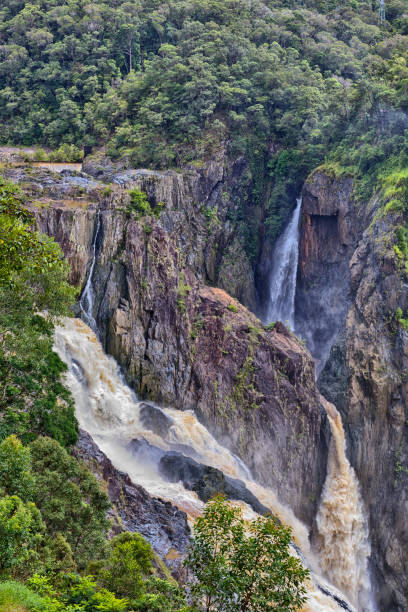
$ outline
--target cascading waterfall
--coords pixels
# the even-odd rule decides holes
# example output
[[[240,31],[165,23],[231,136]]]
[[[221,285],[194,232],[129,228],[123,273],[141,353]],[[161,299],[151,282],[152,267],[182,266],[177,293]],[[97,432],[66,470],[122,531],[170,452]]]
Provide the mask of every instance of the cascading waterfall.
[[[379,10],[380,18],[381,22],[384,22],[386,17],[385,10],[385,0],[380,0],[380,6]]]
[[[319,541],[318,545],[320,565],[329,579],[339,588],[347,593],[354,605],[361,611],[370,612],[375,610],[368,568],[368,562],[370,551],[367,522],[364,515],[357,477],[347,459],[345,451],[345,437],[341,417],[334,405],[324,400],[324,406],[330,423],[332,435],[326,480],[316,521]]]
[[[290,221],[285,230],[278,240],[275,247],[273,264],[270,276],[269,287],[270,296],[267,317],[267,322],[281,321],[289,323],[291,329],[294,329],[294,309],[298,260],[299,222],[302,198],[298,198],[297,204]]]
[[[96,228],[94,238],[92,244],[92,260],[87,281],[79,302],[80,309],[87,323],[96,334],[97,329],[96,321],[93,316],[94,294],[92,282],[93,275],[96,259],[96,245],[100,229],[101,223],[100,211],[98,209],[97,215]]]
[[[327,476],[316,521],[318,534],[318,553],[320,565],[328,579],[347,595],[360,612],[372,612],[376,609],[371,589],[368,565],[370,550],[367,522],[365,518],[357,478],[346,457],[344,431],[340,415],[333,405],[323,399],[332,432],[332,440],[329,456]],[[277,320],[286,321],[294,328],[294,310],[299,242],[299,220],[302,201],[300,197],[297,201],[297,206],[288,225],[276,244],[274,255],[274,261],[270,278],[270,298],[267,318],[269,322]]]
[[[272,491],[261,486],[253,481],[248,470],[241,460],[219,444],[209,432],[196,418],[193,412],[164,408],[159,409],[171,422],[171,426],[165,435],[160,436],[144,426],[140,418],[141,403],[124,381],[117,364],[113,358],[106,355],[92,330],[80,319],[66,319],[63,324],[57,327],[55,337],[55,349],[68,366],[66,382],[75,399],[76,414],[80,427],[90,433],[98,445],[118,469],[127,472],[134,482],[143,486],[152,495],[168,500],[194,518],[202,512],[203,505],[194,492],[186,490],[181,483],[169,483],[162,478],[153,457],[144,462],[135,456],[128,445],[132,439],[145,440],[159,449],[168,450],[177,445],[184,445],[183,453],[191,456],[199,462],[221,469],[225,474],[241,479],[257,498],[285,523],[292,527],[294,543],[300,548],[301,557],[312,572],[308,588],[309,598],[302,612],[355,611],[354,607],[348,603],[343,593],[321,578],[318,563],[310,548],[307,529],[294,515],[291,510],[281,505]],[[244,508],[247,516],[254,516],[253,511],[242,502],[237,502]],[[349,591],[349,585],[342,582],[345,592]]]

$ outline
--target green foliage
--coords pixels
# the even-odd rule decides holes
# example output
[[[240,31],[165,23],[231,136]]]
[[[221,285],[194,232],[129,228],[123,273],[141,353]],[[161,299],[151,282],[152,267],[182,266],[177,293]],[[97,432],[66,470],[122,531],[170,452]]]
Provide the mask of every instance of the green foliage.
[[[134,611],[147,612],[188,612],[185,603],[185,596],[181,588],[175,583],[155,577],[151,577],[146,580],[145,585],[146,592],[137,600],[132,602],[132,607]],[[193,610],[188,608],[193,612]]]
[[[299,560],[290,555],[289,548],[291,536],[290,529],[281,525],[272,517],[261,517],[248,523],[244,521],[241,510],[219,497],[208,503],[203,515],[196,520],[193,540],[186,563],[189,570],[194,574],[196,581],[192,583],[191,591],[196,604],[201,609],[209,611],[219,611],[230,610],[234,612],[255,611],[260,612],[273,607],[284,610],[298,610],[306,599],[304,582],[308,576],[308,571],[303,569]]]
[[[133,165],[164,167],[192,162],[196,167],[227,145],[232,158],[245,154],[251,163],[246,192],[238,194],[238,207],[232,211],[250,261],[255,262],[260,249],[259,223],[272,241],[280,234],[305,177],[335,151],[338,158],[359,177],[359,196],[366,198],[376,179],[369,166],[388,159],[390,151],[407,151],[407,127],[408,29],[405,2],[394,0],[387,8],[387,23],[381,24],[376,3],[367,0],[344,2],[316,0],[257,0],[237,5],[236,0],[141,0],[137,2],[96,0],[90,6],[68,0],[33,0],[28,6],[13,0],[5,0],[1,23],[0,118],[2,142],[59,146],[55,158],[76,161],[81,158],[80,145],[106,145],[107,154]],[[135,215],[153,214],[145,201],[135,202]],[[205,212],[209,228],[215,227],[217,219],[209,207]],[[50,160],[53,154],[39,149],[36,157]]]
[[[212,208],[208,206],[203,208],[203,211],[207,221],[206,220],[207,229],[211,231],[212,229],[217,227],[220,225],[220,221],[218,215],[218,207],[216,206]]]
[[[58,148],[48,152],[41,148],[37,148],[32,155],[28,154],[24,156],[25,160],[29,162],[33,160],[40,162],[66,162],[70,163],[81,162],[83,158],[83,151],[72,144],[71,145],[64,143]]]
[[[179,310],[183,315],[186,311],[185,296],[191,291],[191,287],[185,283],[183,275],[180,275],[179,282],[177,292],[177,300],[176,302]]]
[[[50,315],[68,314],[68,308],[74,299],[75,291],[68,283],[68,267],[57,244],[35,230],[33,217],[23,204],[19,188],[0,178],[0,403],[0,440],[15,432],[24,440],[28,440],[41,433],[53,436],[65,445],[75,443],[77,436],[77,428],[71,396],[61,383],[61,376],[66,367],[52,349],[53,324]],[[48,310],[48,318],[41,317],[36,312]]]
[[[30,450],[22,445],[23,444],[13,435],[0,443],[0,490],[6,495],[16,495],[25,501],[32,500],[34,493],[34,478],[31,469],[31,457]]]
[[[408,312],[404,318],[403,310],[399,307],[398,306],[395,313],[395,317],[400,326],[407,331],[408,331]]]
[[[237,313],[238,311],[238,307],[234,304],[230,303],[227,307],[228,310],[234,313]]]
[[[385,206],[384,212],[388,212],[392,211],[403,212],[405,211],[408,203],[408,168],[404,168],[386,174],[382,179],[383,195]]]
[[[64,590],[66,594],[63,598],[65,604],[72,605],[74,610],[78,609],[85,612],[126,612],[129,608],[127,599],[119,599],[111,592],[105,589],[99,589],[95,581],[92,576],[80,576],[72,574],[66,577],[64,586]]]
[[[58,533],[64,534],[71,548],[73,556],[79,567],[84,567],[91,559],[101,557],[104,552],[106,534],[109,524],[106,518],[106,513],[110,504],[107,496],[101,489],[96,479],[87,468],[66,452],[57,441],[49,438],[37,438],[30,446],[32,461],[32,468],[36,482],[34,500],[40,511],[47,528],[47,534],[51,539],[56,537]]]
[[[44,601],[42,597],[26,586],[18,582],[10,580],[0,582],[0,610],[3,612],[37,612],[40,610],[46,610]]]
[[[58,588],[55,588],[49,578],[36,574],[26,582],[34,592],[41,596],[41,606],[37,610],[45,610],[50,612],[126,612],[129,608],[127,599],[119,599],[111,592],[105,589],[99,589],[92,576],[82,576],[70,573],[60,577],[58,584]]]
[[[45,526],[41,518],[41,514],[32,502],[25,503],[17,496],[6,496],[0,498],[0,578],[17,577],[27,575],[39,561],[39,550],[42,543]]]
[[[141,535],[137,533],[124,532],[114,537],[109,544],[109,555],[97,574],[99,582],[105,587],[121,596],[136,599],[141,595],[145,588],[143,577],[151,573],[152,567],[153,552],[149,543],[147,543]]]
[[[146,193],[139,190],[135,188],[129,191],[130,199],[131,201],[128,207],[128,212],[132,214],[138,219],[145,216],[155,216],[157,219],[160,215],[161,211],[164,206],[163,202],[158,203],[152,208],[148,200]]]

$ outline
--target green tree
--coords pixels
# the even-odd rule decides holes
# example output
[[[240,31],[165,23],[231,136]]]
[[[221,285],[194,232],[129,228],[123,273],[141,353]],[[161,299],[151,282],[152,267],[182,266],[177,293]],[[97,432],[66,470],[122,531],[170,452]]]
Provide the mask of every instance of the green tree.
[[[43,542],[45,527],[39,511],[32,502],[25,503],[17,496],[5,496],[0,499],[0,577],[4,579],[8,577],[24,577],[33,571],[34,567],[41,566],[40,559],[40,552]]]
[[[303,568],[299,560],[291,555],[289,549],[291,537],[290,529],[281,525],[272,517],[260,517],[248,523],[242,518],[242,511],[219,497],[208,503],[202,516],[196,520],[193,539],[186,563],[195,578],[191,590],[195,604],[199,607],[205,602],[201,609],[207,611],[263,612],[267,609],[274,608],[287,611],[299,609],[306,598],[305,580],[308,576],[308,571]]]
[[[134,611],[147,612],[186,612],[193,609],[186,608],[185,594],[175,581],[165,580],[152,576],[145,581],[144,587],[146,592],[144,593],[136,600],[130,601]]]
[[[36,231],[33,217],[25,207],[19,188],[0,177],[0,440],[14,433],[26,441],[42,433],[55,437],[64,445],[75,443],[77,436],[77,427],[71,395],[61,382],[61,376],[67,367],[52,350],[53,338],[53,315],[67,314],[75,296],[75,289],[68,284],[68,268],[58,244]],[[48,317],[38,316],[38,311],[48,310]]]
[[[0,443],[0,492],[6,495],[18,495],[22,500],[28,501],[33,499],[34,489],[34,478],[31,471],[31,456],[29,448],[23,446],[16,436],[13,435]]]
[[[109,543],[109,555],[100,568],[98,574],[98,578],[101,584],[108,589],[123,597],[134,599],[138,598],[145,590],[144,578],[152,572],[152,566],[153,552],[149,543],[138,533],[124,532],[114,537]]]
[[[92,559],[104,556],[107,530],[110,524],[106,517],[106,513],[110,505],[109,498],[101,489],[97,480],[86,467],[71,456],[67,452],[57,441],[49,438],[41,437],[31,443],[32,468],[36,482],[34,500],[40,511],[47,528],[47,533],[50,538],[54,538],[60,533],[64,535],[71,548],[73,557],[79,567],[83,567]]]

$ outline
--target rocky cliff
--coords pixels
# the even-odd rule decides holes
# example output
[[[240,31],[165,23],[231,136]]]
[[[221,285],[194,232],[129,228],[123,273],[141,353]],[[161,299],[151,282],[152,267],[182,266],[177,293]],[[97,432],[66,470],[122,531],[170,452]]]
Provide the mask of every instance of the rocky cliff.
[[[2,172],[10,179],[20,183],[40,210],[58,203],[77,209],[82,208],[85,217],[88,203],[106,201],[115,202],[117,209],[129,203],[128,191],[138,189],[147,194],[153,208],[160,203],[163,207],[159,223],[172,237],[183,254],[187,264],[204,283],[220,286],[253,310],[256,300],[253,268],[245,251],[243,238],[237,219],[243,200],[248,199],[251,188],[250,174],[247,161],[243,156],[231,163],[222,149],[215,157],[204,164],[191,165],[182,171],[122,170],[111,165],[103,158],[100,164],[86,160],[82,166],[83,172],[78,172],[79,164],[21,163],[8,153]],[[89,236],[78,235],[73,241],[75,252],[70,253],[73,270],[72,280],[80,285],[87,270],[82,261],[84,250],[89,247]],[[57,236],[59,219],[55,218],[50,233]],[[76,231],[81,231],[81,225],[77,223]]]
[[[96,237],[96,261],[92,281],[95,291],[94,314],[105,349],[117,358],[131,383],[141,396],[182,409],[193,409],[220,441],[243,459],[256,478],[274,489],[282,501],[290,506],[298,517],[310,525],[313,520],[326,471],[328,437],[326,423],[314,379],[314,363],[303,346],[282,324],[268,330],[244,307],[224,291],[204,285],[199,261],[205,251],[199,246],[193,249],[193,231],[201,214],[200,206],[186,205],[181,192],[173,186],[182,180],[174,173],[163,173],[166,185],[172,185],[180,200],[177,205],[174,194],[158,220],[153,217],[137,219],[127,211],[129,200],[127,189],[135,184],[146,190],[153,207],[156,199],[165,197],[162,180],[144,170],[125,183],[126,188],[118,184],[85,186],[81,196],[60,198],[53,183],[36,199],[32,197],[32,207],[41,229],[57,238],[72,266],[72,278],[80,287],[88,274],[99,215],[100,228]],[[38,184],[47,184],[43,175],[35,178]],[[179,213],[180,219],[177,229],[173,222]],[[187,236],[185,245],[181,244],[183,233]]]
[[[96,475],[106,489],[112,504],[109,517],[113,523],[112,530],[117,533],[124,530],[141,533],[151,544],[159,559],[157,559],[159,574],[163,571],[159,558],[163,560],[166,565],[177,579],[182,579],[184,575],[183,561],[189,543],[190,531],[187,521],[187,515],[169,503],[149,495],[144,488],[132,482],[128,475],[117,470],[112,463],[94,442],[88,433],[80,430],[80,437],[73,451],[74,455],[85,463]]]
[[[347,177],[339,181],[323,172],[316,171],[305,184],[302,195],[301,226],[298,273],[295,308],[295,329],[300,336],[306,339],[308,346],[316,360],[318,370],[322,367],[326,360],[334,339],[344,324],[345,317],[351,300],[349,261],[356,247],[364,222],[361,218],[362,209],[355,203],[353,196],[353,180]]]
[[[383,216],[381,205],[381,193],[366,205],[354,203],[352,181],[348,178],[336,179],[318,171],[305,186],[300,248],[299,280],[296,300],[298,321],[317,357],[324,361],[330,344],[334,342],[319,380],[320,390],[341,412],[346,432],[348,455],[359,479],[365,506],[369,519],[373,571],[379,611],[401,611],[408,609],[407,557],[408,535],[406,520],[408,505],[408,475],[407,400],[408,334],[396,319],[397,308],[406,309],[408,305],[407,285],[393,247],[396,241],[395,228],[403,220],[396,216]]]

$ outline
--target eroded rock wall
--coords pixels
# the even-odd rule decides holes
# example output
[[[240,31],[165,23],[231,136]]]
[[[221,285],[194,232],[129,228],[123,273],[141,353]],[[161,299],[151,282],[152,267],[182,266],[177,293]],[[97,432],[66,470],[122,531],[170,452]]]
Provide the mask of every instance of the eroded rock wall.
[[[153,497],[142,487],[132,482],[127,474],[117,470],[109,459],[99,448],[88,433],[80,431],[79,439],[73,450],[73,454],[87,465],[105,487],[112,504],[109,517],[112,521],[112,532],[117,533],[123,531],[139,532],[145,537],[159,557],[167,566],[176,579],[182,580],[185,573],[183,563],[190,540],[190,530],[187,520],[187,515],[168,502]]]
[[[348,307],[351,302],[351,291],[349,267],[349,261],[356,247],[363,223],[361,217],[362,211],[355,202],[353,196],[353,183],[351,178],[345,178],[340,181],[321,172],[315,172],[305,185],[302,196],[301,225],[298,274],[295,304],[295,328],[298,335],[306,339],[309,348],[316,361],[317,370],[320,370],[327,358],[332,344],[339,331],[343,326]]]
[[[369,522],[372,551],[371,561],[378,608],[382,612],[401,612],[408,609],[408,529],[406,523],[408,504],[408,461],[407,410],[408,334],[396,320],[395,314],[398,307],[405,311],[408,306],[408,288],[394,250],[396,227],[403,219],[383,216],[379,195],[364,205],[356,205],[352,197],[353,187],[350,179],[336,179],[317,172],[305,186],[299,260],[299,281],[296,299],[298,330],[303,330],[312,350],[324,363],[327,351],[333,343],[319,380],[319,387],[325,397],[334,403],[341,413],[347,438],[347,455],[357,474]]]
[[[325,421],[314,379],[314,363],[305,348],[282,324],[268,330],[243,306],[222,290],[205,286],[194,268],[189,267],[188,252],[184,252],[172,232],[166,230],[162,221],[153,218],[137,220],[127,214],[114,192],[100,202],[87,208],[87,213],[72,214],[72,208],[57,203],[36,213],[41,228],[54,233],[70,260],[78,253],[77,235],[86,236],[88,245],[95,234],[97,211],[101,218],[96,247],[96,262],[93,278],[95,301],[94,315],[106,350],[116,357],[139,394],[180,409],[193,409],[219,440],[244,460],[257,479],[274,489],[282,501],[292,508],[297,516],[311,525],[326,472],[327,436]],[[87,265],[84,258],[80,264],[89,269],[91,250],[89,246]]]

